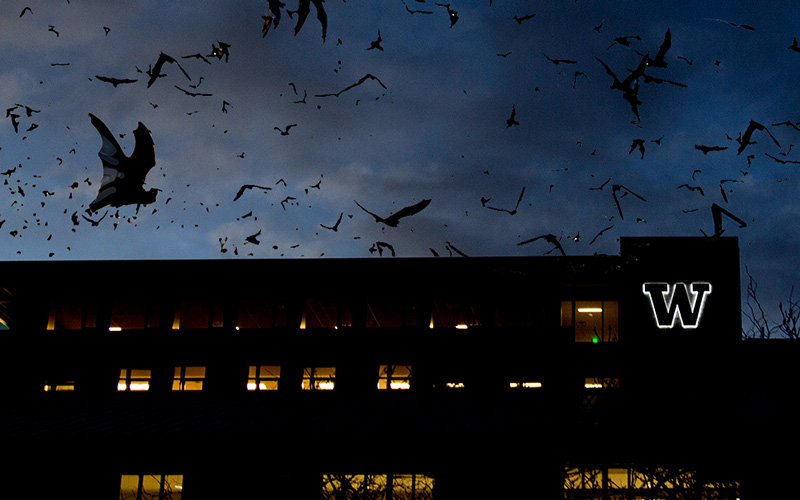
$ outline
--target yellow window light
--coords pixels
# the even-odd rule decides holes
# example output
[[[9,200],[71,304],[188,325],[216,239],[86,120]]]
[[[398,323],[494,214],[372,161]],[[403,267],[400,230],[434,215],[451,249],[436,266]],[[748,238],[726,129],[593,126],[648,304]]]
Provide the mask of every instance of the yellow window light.
[[[577,309],[577,312],[582,313],[600,313],[604,310],[600,307],[581,307]]]

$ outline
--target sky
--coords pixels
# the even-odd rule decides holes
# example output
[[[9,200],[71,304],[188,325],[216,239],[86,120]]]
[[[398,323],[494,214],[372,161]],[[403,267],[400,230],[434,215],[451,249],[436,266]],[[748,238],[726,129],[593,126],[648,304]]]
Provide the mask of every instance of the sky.
[[[712,204],[724,208],[723,235],[739,237],[744,291],[747,271],[757,280],[761,297],[773,309],[800,280],[796,258],[800,244],[797,170],[800,166],[799,50],[792,49],[800,30],[800,13],[794,1],[528,1],[490,0],[326,0],[326,35],[314,5],[298,30],[298,0],[287,0],[265,34],[266,0],[214,1],[1,0],[0,5],[0,105],[7,110],[0,123],[0,260],[184,259],[559,255],[553,243],[535,237],[553,233],[567,255],[618,254],[620,236],[713,236]],[[101,139],[89,120],[89,112],[103,120],[129,155],[138,121],[151,130],[157,160],[143,187],[159,189],[155,203],[88,210],[102,180]],[[425,200],[431,203],[393,227],[377,221],[367,210],[383,218]],[[647,64],[628,87],[638,109],[612,84],[634,72],[644,60]],[[162,53],[173,58],[149,86],[149,75]],[[662,65],[656,56],[670,33]],[[229,53],[219,58],[213,52],[224,43]],[[136,80],[113,85],[107,78]],[[746,141],[750,122],[758,125]]]

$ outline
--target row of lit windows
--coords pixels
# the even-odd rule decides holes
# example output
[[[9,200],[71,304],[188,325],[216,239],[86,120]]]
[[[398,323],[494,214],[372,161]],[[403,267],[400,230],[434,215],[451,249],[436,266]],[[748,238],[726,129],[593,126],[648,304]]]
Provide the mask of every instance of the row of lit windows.
[[[119,300],[112,302],[108,320],[109,329],[114,331],[147,328],[204,329],[223,327],[225,312],[222,303],[209,300],[183,300],[165,315],[158,303],[151,302]],[[491,322],[481,315],[477,304],[434,299],[424,325],[433,328],[467,328],[489,324],[498,327],[533,327],[544,323],[544,315],[541,304],[521,303],[493,310]],[[562,301],[561,306],[561,326],[574,327],[576,340],[585,342],[616,341],[618,334],[618,307],[616,301]],[[235,329],[285,328],[291,324],[288,302],[249,299],[240,301],[236,305]],[[302,329],[337,328],[354,326],[353,311],[348,303],[334,299],[309,299],[304,302],[297,326]],[[379,328],[417,326],[419,321],[417,303],[389,300],[369,300],[364,303],[363,325],[368,328]],[[72,330],[98,327],[99,305],[76,300],[55,302],[49,308],[47,330]]]
[[[417,474],[323,474],[322,479],[321,496],[323,500],[363,499],[381,500],[385,499],[402,500],[433,500],[434,479],[431,475]],[[158,499],[181,500],[184,480],[184,475],[121,475],[119,500],[139,500]]]
[[[649,498],[660,499],[709,498],[731,500],[739,500],[739,485],[736,481],[704,478],[694,469],[683,467],[630,467],[619,466],[601,468],[567,467],[564,476],[564,500],[584,500],[600,498],[611,498],[620,500]]]
[[[381,365],[378,371],[377,390],[409,390],[412,385],[412,369],[410,365]],[[246,387],[248,391],[271,391],[278,390],[281,372],[281,367],[277,365],[249,365]],[[203,391],[206,375],[206,366],[178,366],[173,369],[172,391]],[[302,370],[301,390],[334,390],[336,381],[336,367],[307,367]],[[149,391],[151,382],[151,369],[121,369],[116,389],[121,392],[130,391]],[[611,377],[585,377],[584,382],[584,389],[603,389],[619,387],[619,379]],[[75,391],[75,382],[67,380],[59,382],[46,381],[44,385],[44,392],[59,391]],[[544,386],[538,381],[509,382],[509,389],[540,389]],[[462,389],[466,387],[465,383],[460,381],[453,381],[443,384],[446,389]]]
[[[694,469],[683,467],[632,467],[622,466],[595,468],[566,466],[564,474],[564,500],[591,500],[603,498],[612,498],[617,500],[653,498],[658,499],[711,498],[723,500],[738,500],[740,496],[740,487],[737,481],[704,478]],[[323,474],[321,480],[321,499],[326,500],[355,499],[432,500],[434,496],[434,476],[421,474]],[[120,500],[168,499],[180,500],[183,490],[183,475],[122,475],[120,485]]]

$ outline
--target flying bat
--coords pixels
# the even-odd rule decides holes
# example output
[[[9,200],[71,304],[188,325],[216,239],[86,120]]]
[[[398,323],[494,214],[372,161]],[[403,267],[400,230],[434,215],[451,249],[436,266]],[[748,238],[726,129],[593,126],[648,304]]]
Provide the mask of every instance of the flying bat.
[[[90,112],[89,116],[92,124],[100,134],[102,141],[102,145],[98,155],[102,161],[103,175],[97,196],[89,205],[89,212],[95,212],[106,206],[118,207],[131,204],[146,205],[155,201],[158,191],[157,189],[144,190],[143,186],[148,173],[155,165],[155,152],[151,133],[140,121],[133,133],[135,140],[134,150],[130,156],[126,156],[116,139],[105,124]]]
[[[646,199],[632,191],[624,186],[620,185],[612,185],[612,195],[615,203],[618,209],[619,214],[621,219],[624,219],[619,201],[617,197],[616,192],[621,190],[625,190],[624,196],[628,194],[632,194],[641,200],[646,202]]]
[[[186,77],[191,81],[191,78],[176,60],[172,57],[162,52],[161,52],[155,65],[147,72],[150,78],[147,85],[148,89],[158,78],[166,76],[166,74],[162,74],[161,71],[164,63],[172,63],[176,64]]]
[[[450,8],[450,4],[434,3],[438,6],[445,7],[447,10],[450,21],[450,29],[455,25],[459,18],[458,16],[458,12]]]
[[[297,125],[298,124],[288,124],[282,131],[278,126],[274,127],[274,130],[278,130],[279,131],[281,135],[285,136],[289,134],[289,130],[293,127]]]
[[[225,61],[228,62],[230,44],[225,43],[220,41],[218,41],[219,46],[212,43],[212,50],[211,54],[208,54],[208,57],[215,57],[221,60],[224,55]]]
[[[722,228],[722,215],[725,215],[730,218],[734,221],[738,223],[740,228],[743,228],[747,226],[745,222],[731,213],[721,207],[714,202],[711,207],[713,221],[714,223],[714,236],[720,236],[724,231]]]
[[[519,246],[533,242],[537,240],[542,239],[554,245],[556,249],[560,251],[562,255],[566,257],[565,251],[558,240],[555,235],[551,234],[545,234],[517,243],[517,246]]]
[[[573,60],[561,59],[553,59],[543,52],[542,53],[546,59],[556,65],[563,63],[566,64],[577,64],[577,61]]]
[[[336,223],[332,226],[326,226],[322,224],[319,225],[322,227],[331,230],[335,232],[338,232],[338,227],[341,221],[343,216],[343,212],[341,212]]]
[[[667,67],[667,63],[665,59],[666,54],[671,47],[671,33],[670,29],[667,29],[663,41],[656,54],[654,58],[648,60],[648,66],[652,67],[665,68]],[[635,52],[640,55],[645,55],[637,51]]]
[[[510,116],[506,121],[506,128],[509,128],[514,125],[519,125],[520,123],[515,119],[516,115],[515,105],[512,104],[512,110]]]
[[[740,140],[736,140],[739,142],[739,147],[737,151],[737,155],[741,153],[747,146],[755,143],[751,141],[752,133],[757,130],[761,131],[765,131],[773,140],[778,147],[778,148],[782,148],[780,144],[777,140],[769,131],[765,126],[752,120],[751,120],[746,130],[742,136]]]
[[[517,210],[522,199],[524,195],[525,189],[525,187],[523,186],[515,206],[514,209],[510,210],[507,209],[497,208],[490,206],[486,206],[487,209],[498,211],[503,211],[508,213],[511,215],[515,215],[517,212]]]
[[[127,84],[134,83],[138,81],[138,79],[122,79],[97,75],[95,75],[95,78],[102,82],[111,83],[115,88],[120,84]]]
[[[176,85],[174,87],[183,92],[187,95],[192,97],[201,96],[207,96],[209,97],[214,95],[210,93],[191,92]]]
[[[268,187],[251,184],[246,184],[241,186],[235,196],[233,201],[237,201],[241,197],[245,191],[250,189],[257,188],[266,191],[273,189]]]
[[[325,42],[327,29],[327,15],[323,6],[323,0],[299,0],[298,8],[296,12],[298,15],[298,19],[295,28],[295,35],[297,35],[302,27],[310,11],[310,4],[313,3],[315,7],[318,19],[322,28],[322,35],[323,43]]]
[[[705,196],[704,195],[704,192],[701,186],[691,186],[687,184],[682,184],[677,187],[677,189],[684,187],[692,191],[699,191],[701,195]]]
[[[613,223],[612,225],[605,228],[598,232],[593,238],[590,242],[589,245],[593,244],[599,236],[600,236],[605,232],[613,228],[614,227]]]
[[[385,90],[386,86],[375,76],[370,74],[366,74],[365,76],[360,79],[355,83],[336,93],[322,94],[318,94],[314,97],[324,97],[333,96],[337,97],[343,93],[363,83],[368,79],[376,80]]]
[[[403,208],[397,212],[385,218],[371,212],[366,209],[354,200],[357,206],[375,218],[376,222],[385,224],[391,227],[397,227],[401,218],[414,215],[418,213],[428,206],[431,201],[430,199],[423,199],[423,200],[414,205]]]
[[[702,151],[704,155],[706,155],[710,152],[715,151],[720,151],[728,149],[727,147],[718,146],[714,146],[700,145],[696,144],[695,149]]]

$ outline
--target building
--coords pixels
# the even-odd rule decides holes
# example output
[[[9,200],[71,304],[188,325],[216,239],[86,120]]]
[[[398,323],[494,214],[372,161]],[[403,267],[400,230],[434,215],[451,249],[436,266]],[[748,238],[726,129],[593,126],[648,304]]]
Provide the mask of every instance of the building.
[[[738,244],[735,238],[621,238],[619,256],[174,261],[8,262],[0,264],[2,363],[5,403],[0,410],[0,445],[10,459],[2,469],[3,497],[50,498],[68,491],[80,498],[243,498],[354,499],[549,498],[579,499],[676,498],[765,498],[794,491],[793,478],[797,441],[793,420],[795,343],[742,341]]]

